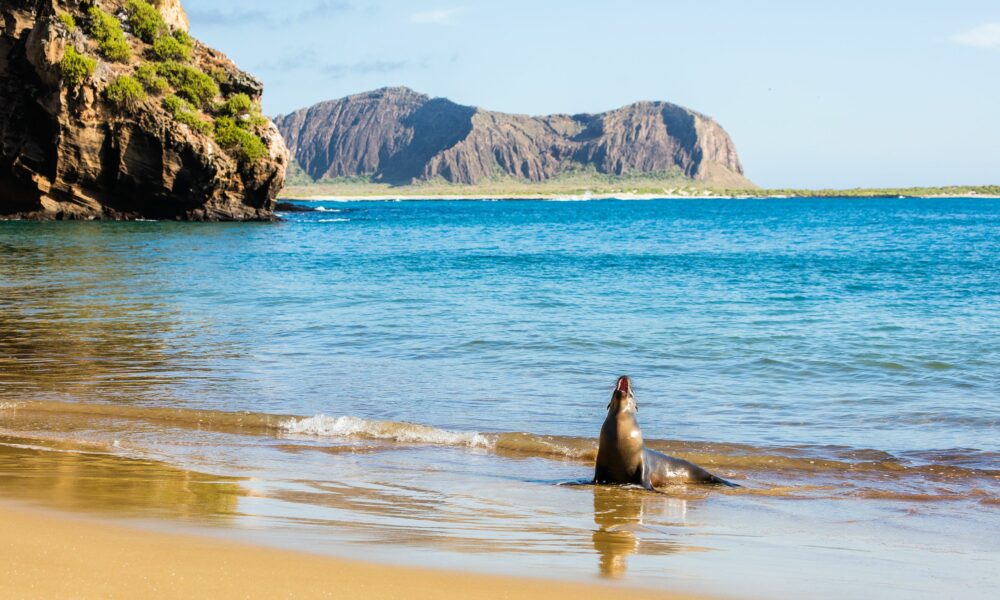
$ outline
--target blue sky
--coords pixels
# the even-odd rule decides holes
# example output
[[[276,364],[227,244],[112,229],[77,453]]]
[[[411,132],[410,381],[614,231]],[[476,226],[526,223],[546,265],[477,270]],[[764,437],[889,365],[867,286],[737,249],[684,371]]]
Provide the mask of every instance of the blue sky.
[[[504,2],[438,1],[293,0],[252,4],[242,0],[188,0],[193,34],[223,51],[266,83],[265,112],[278,115],[325,100],[389,85],[405,85],[424,93],[494,110],[532,114],[598,112],[640,100],[667,100],[714,116],[732,134],[750,179],[767,187],[837,187],[1000,183],[1000,3],[996,0],[903,1],[879,0],[826,2],[784,1],[697,1],[509,0]]]

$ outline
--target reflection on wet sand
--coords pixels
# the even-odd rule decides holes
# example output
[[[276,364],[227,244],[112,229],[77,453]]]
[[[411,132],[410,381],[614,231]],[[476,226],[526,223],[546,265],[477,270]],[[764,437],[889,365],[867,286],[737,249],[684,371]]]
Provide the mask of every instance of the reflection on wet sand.
[[[499,492],[481,488],[476,494],[462,491],[463,481],[442,476],[434,481],[408,483],[390,480],[391,474],[383,472],[377,481],[353,480],[349,482],[298,481],[298,489],[267,489],[266,500],[259,498],[254,508],[265,513],[270,511],[259,503],[265,501],[273,506],[272,511],[285,522],[308,527],[320,527],[333,531],[343,540],[383,546],[425,548],[467,554],[507,554],[570,555],[582,553],[586,548],[585,531],[546,519],[539,506],[525,505],[498,499]]]
[[[38,441],[0,435],[0,496],[48,505],[58,509],[113,514],[117,516],[150,517],[209,520],[227,519],[236,515],[238,500],[245,492],[236,478],[213,476],[174,467],[161,462],[133,459],[79,448],[38,446]]]
[[[658,531],[646,525],[646,519],[655,516],[672,521],[683,521],[687,508],[687,500],[674,498],[665,495],[628,487],[593,485],[594,520],[598,528],[592,535],[594,548],[599,556],[600,576],[607,578],[621,578],[626,574],[629,557],[636,554],[655,555],[666,555],[698,549],[685,546],[676,542],[652,539],[643,539],[643,532],[652,533]]]

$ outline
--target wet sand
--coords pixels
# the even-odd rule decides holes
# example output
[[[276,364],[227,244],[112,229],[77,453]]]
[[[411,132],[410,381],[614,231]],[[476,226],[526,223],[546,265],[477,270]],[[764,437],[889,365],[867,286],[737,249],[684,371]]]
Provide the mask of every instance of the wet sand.
[[[192,598],[307,597],[448,599],[453,598],[495,598],[604,599],[610,593],[621,597],[622,588],[527,579],[509,578],[371,564],[238,544],[200,537],[153,532],[0,503],[0,530],[4,542],[0,546],[0,598]],[[687,598],[692,597],[636,590],[627,592],[630,599]]]
[[[474,434],[450,432],[423,425],[346,419],[349,431],[336,429],[341,420],[213,411],[19,401],[0,408],[0,498],[34,507],[165,532],[331,557],[317,562],[336,566],[301,571],[304,582],[342,589],[336,573],[356,573],[350,561],[409,566],[408,573],[445,568],[494,578],[555,578],[600,590],[609,585],[730,598],[946,597],[959,588],[966,599],[995,597],[996,572],[996,471],[988,469],[995,456],[959,453],[897,456],[873,450],[811,447],[750,447],[734,444],[649,439],[652,447],[692,459],[739,481],[744,487],[734,490],[697,486],[672,487],[656,494],[628,487],[582,485],[592,468],[594,439],[511,433]],[[105,564],[118,565],[113,556],[81,570],[101,574]],[[158,534],[129,533],[121,548]],[[53,552],[54,540],[45,538],[33,555]],[[0,525],[5,539],[31,540]],[[330,571],[332,579],[316,584],[313,573]],[[42,570],[45,581],[73,578]],[[30,532],[62,531],[42,522]],[[28,597],[63,597],[57,590]],[[15,546],[6,551],[32,556]],[[24,565],[45,565],[29,557]]]

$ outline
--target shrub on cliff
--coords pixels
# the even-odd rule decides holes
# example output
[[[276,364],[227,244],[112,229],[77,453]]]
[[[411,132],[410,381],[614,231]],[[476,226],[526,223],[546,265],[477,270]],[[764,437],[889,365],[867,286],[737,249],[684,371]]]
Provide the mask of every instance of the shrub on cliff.
[[[61,75],[64,82],[71,87],[75,87],[80,85],[92,76],[96,67],[96,60],[85,56],[81,54],[72,46],[67,46],[63,57],[59,64]]]
[[[242,128],[254,132],[258,132],[263,128],[267,126],[269,122],[268,118],[258,112],[247,114],[237,119],[237,125]]]
[[[158,60],[163,61],[172,61],[185,62],[191,59],[191,48],[183,46],[174,36],[169,35],[165,35],[156,39],[153,45],[153,51]]]
[[[207,107],[219,93],[218,85],[213,79],[196,68],[173,61],[167,61],[157,65],[157,73],[166,79],[174,88],[179,96],[188,100],[198,107]]]
[[[240,162],[244,164],[252,164],[268,156],[268,148],[259,137],[238,127],[235,121],[230,117],[223,116],[215,119],[215,137],[220,146],[225,149]]]
[[[195,40],[185,31],[179,29],[172,32],[172,37],[177,40],[179,44],[190,52],[195,48]]]
[[[186,101],[173,94],[172,94],[164,98],[163,105],[166,110],[175,116],[180,112],[190,110],[189,105]]]
[[[159,38],[168,32],[168,27],[159,11],[151,4],[143,0],[129,0],[125,8],[129,24],[134,34],[144,42],[152,44]]]
[[[230,77],[226,70],[220,67],[215,67],[210,70],[210,75],[218,84],[223,85],[230,83]]]
[[[173,94],[166,97],[163,102],[164,108],[173,116],[176,121],[184,124],[198,132],[206,135],[212,131],[212,125],[208,122],[201,119],[198,114],[187,101]]]
[[[140,104],[146,100],[147,94],[142,84],[136,78],[126,75],[117,78],[108,85],[104,92],[105,98],[114,105],[119,108],[130,110],[135,110]]]
[[[75,19],[72,14],[66,13],[62,13],[58,15],[59,21],[63,24],[69,34],[73,34],[76,30],[76,23]]]
[[[169,82],[163,77],[158,74],[155,66],[149,63],[143,63],[138,68],[136,72],[136,77],[149,94],[160,95],[166,92],[169,88]]]
[[[127,62],[131,57],[131,48],[126,39],[120,23],[117,18],[95,6],[91,6],[88,12],[88,32],[98,43],[100,53],[107,59],[116,62]]]
[[[239,93],[230,97],[221,105],[217,107],[216,113],[221,116],[230,117],[239,128],[249,131],[254,132],[267,125],[268,119],[261,114],[258,108],[246,93]]]
[[[230,97],[218,108],[218,112],[222,115],[231,117],[235,119],[247,113],[251,112],[254,108],[253,102],[247,94],[243,93],[239,93]]]

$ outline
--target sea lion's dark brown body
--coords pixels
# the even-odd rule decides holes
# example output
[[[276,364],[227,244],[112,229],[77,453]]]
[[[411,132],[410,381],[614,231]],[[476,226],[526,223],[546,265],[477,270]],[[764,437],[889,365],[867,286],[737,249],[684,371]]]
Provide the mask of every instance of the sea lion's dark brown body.
[[[629,378],[624,376],[619,379],[608,408],[608,414],[602,427],[596,465],[594,482],[600,484],[636,484],[651,490],[658,486],[670,483],[689,483],[735,485],[710,473],[696,464],[645,448],[641,432],[636,417],[636,405]]]

